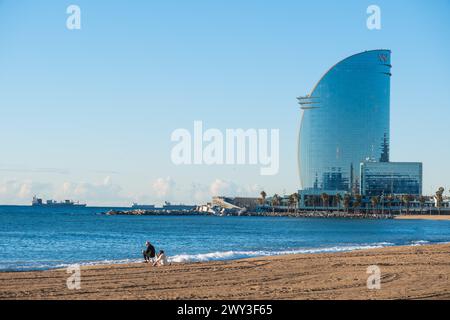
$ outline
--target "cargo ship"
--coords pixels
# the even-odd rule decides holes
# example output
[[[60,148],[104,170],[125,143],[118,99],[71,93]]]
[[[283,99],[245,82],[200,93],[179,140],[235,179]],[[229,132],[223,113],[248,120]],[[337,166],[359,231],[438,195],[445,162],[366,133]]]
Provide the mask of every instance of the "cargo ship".
[[[188,205],[178,204],[174,205],[169,202],[166,201],[162,207],[156,207],[155,205],[143,204],[133,203],[131,207],[132,209],[139,210],[145,210],[166,211],[180,211],[187,210],[185,211],[193,210],[197,207],[194,205]]]
[[[71,200],[67,200],[60,202],[58,202],[54,200],[46,200],[45,202],[41,199],[34,196],[32,202],[32,206],[35,207],[85,207],[88,205],[84,204],[80,204],[79,202],[75,202]]]

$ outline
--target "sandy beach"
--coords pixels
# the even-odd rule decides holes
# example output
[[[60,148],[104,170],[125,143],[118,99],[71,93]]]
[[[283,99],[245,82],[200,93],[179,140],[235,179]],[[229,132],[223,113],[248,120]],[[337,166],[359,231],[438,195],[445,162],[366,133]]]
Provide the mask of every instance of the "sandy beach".
[[[446,220],[450,220],[450,215],[399,215],[395,217],[395,219],[402,220]]]
[[[0,273],[0,299],[450,299],[450,244],[439,245],[399,247],[392,247],[343,253],[317,254],[309,254],[256,258],[233,261],[181,264],[162,267],[152,267],[145,263],[86,267],[81,268],[81,290],[67,290],[66,281],[69,275],[65,270],[58,270],[27,272],[10,272]],[[377,265],[381,270],[381,290],[369,290],[366,285],[368,276],[366,268],[371,265]]]

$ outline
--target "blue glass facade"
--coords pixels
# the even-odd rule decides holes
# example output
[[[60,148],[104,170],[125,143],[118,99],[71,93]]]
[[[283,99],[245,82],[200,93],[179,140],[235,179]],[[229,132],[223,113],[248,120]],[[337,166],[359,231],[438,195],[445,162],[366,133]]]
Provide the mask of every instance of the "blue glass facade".
[[[389,162],[389,135],[391,55],[389,50],[372,50],[353,55],[339,62],[328,71],[317,84],[308,96],[298,98],[303,113],[299,136],[299,147],[298,162],[302,189],[308,189],[345,192],[359,189],[360,181],[360,163],[370,159],[383,162]]]
[[[367,196],[376,196],[392,194],[422,195],[422,163],[410,162],[392,162],[388,163],[376,162],[365,162],[361,164],[361,187],[360,194]]]

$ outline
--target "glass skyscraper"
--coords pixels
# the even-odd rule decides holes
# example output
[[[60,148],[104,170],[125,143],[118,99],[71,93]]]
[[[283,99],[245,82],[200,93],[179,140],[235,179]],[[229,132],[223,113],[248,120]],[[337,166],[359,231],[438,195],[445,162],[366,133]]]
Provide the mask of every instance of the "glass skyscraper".
[[[341,61],[331,68],[318,82],[309,95],[298,98],[303,113],[299,135],[298,162],[302,189],[328,192],[359,192],[360,178],[360,164],[366,160],[382,162],[389,162],[390,87],[391,67],[391,52],[387,50],[372,50],[353,55]]]

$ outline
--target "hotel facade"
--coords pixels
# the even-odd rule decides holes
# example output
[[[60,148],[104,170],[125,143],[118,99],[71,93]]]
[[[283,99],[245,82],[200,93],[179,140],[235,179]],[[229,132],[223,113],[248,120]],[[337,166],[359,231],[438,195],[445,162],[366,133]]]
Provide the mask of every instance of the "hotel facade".
[[[419,195],[422,191],[422,165],[402,163],[396,164],[390,163],[390,102],[391,50],[372,50],[353,55],[339,62],[327,71],[308,95],[298,98],[302,113],[298,144],[298,165],[301,188],[299,192],[301,204],[302,196],[326,193],[331,195],[339,193],[368,194],[395,194],[408,191]],[[412,188],[401,188],[407,184]]]

